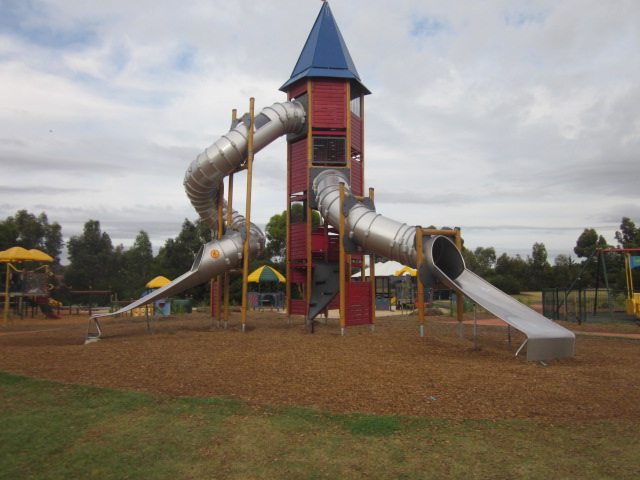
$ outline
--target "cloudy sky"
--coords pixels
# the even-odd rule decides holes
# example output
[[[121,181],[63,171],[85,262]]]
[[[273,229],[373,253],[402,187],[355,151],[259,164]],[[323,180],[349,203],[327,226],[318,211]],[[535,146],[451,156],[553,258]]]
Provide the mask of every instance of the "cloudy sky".
[[[594,228],[610,242],[624,215],[640,225],[640,3],[636,0],[393,0],[333,0],[329,3],[364,84],[373,92],[366,99],[366,184],[375,188],[378,212],[409,224],[461,227],[466,247],[493,246],[498,253],[529,255],[534,242],[545,243],[551,260],[559,253],[570,254],[583,228]],[[187,0],[114,0],[95,2],[80,0],[0,0],[0,220],[23,208],[62,224],[64,239],[80,234],[87,219],[99,220],[115,244],[130,245],[140,229],[148,232],[156,249],[179,232],[183,220],[198,218],[182,189],[184,173],[192,159],[229,129],[232,108],[247,112],[250,97],[255,97],[257,110],[287,98],[278,89],[289,77],[322,4],[319,0]],[[278,140],[257,155],[254,168],[252,220],[261,225],[285,208],[286,168],[285,141]],[[244,210],[241,174],[235,181],[234,207]]]

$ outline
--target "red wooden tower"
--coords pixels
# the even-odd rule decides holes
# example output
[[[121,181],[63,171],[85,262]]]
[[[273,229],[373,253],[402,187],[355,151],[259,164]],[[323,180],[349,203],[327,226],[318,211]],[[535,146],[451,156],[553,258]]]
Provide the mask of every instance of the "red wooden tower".
[[[306,105],[307,125],[303,133],[288,138],[287,221],[287,294],[289,315],[305,315],[312,319],[326,308],[339,308],[339,285],[345,285],[346,312],[341,312],[341,318],[346,318],[346,326],[373,323],[372,292],[370,282],[351,281],[351,270],[362,266],[363,256],[361,251],[349,250],[340,269],[340,249],[338,231],[326,224],[317,228],[313,225],[315,202],[311,186],[314,178],[321,171],[328,168],[341,170],[350,181],[351,195],[364,196],[364,96],[370,93],[362,83],[330,9],[325,1],[290,78],[281,88],[291,100],[296,100]],[[340,283],[340,270],[344,278]]]

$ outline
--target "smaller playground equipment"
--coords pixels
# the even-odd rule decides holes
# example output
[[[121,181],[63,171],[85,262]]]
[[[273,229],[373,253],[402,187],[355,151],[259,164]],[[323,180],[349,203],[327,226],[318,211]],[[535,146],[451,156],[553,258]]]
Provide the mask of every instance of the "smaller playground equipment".
[[[262,292],[261,288],[261,284],[266,283],[270,285],[281,283],[286,283],[285,277],[276,270],[269,266],[265,265],[258,268],[248,275],[247,280],[250,283],[258,283],[258,292],[248,292],[248,301],[250,306],[254,309],[262,309],[266,307],[279,309],[284,308],[285,300],[283,292]]]
[[[626,299],[627,314],[636,316],[636,318],[640,319],[640,293],[635,293],[633,281],[633,269],[639,267],[640,267],[640,256],[632,256],[630,252],[627,252],[625,258],[625,271],[627,286],[627,301]]]
[[[47,280],[48,272],[46,264],[42,273],[37,272],[41,267],[29,273],[25,269],[19,270],[13,263],[30,262],[46,263],[53,262],[53,258],[45,253],[35,249],[27,250],[21,247],[16,246],[0,252],[0,262],[6,263],[6,270],[4,296],[4,311],[3,315],[5,324],[7,323],[9,311],[9,304],[12,297],[16,298],[19,306],[18,310],[22,314],[22,306],[25,297],[33,297],[48,296]]]
[[[132,309],[133,316],[164,315],[169,315],[171,312],[171,301],[166,298],[156,299],[153,303]],[[170,280],[163,276],[158,276],[148,282],[145,286],[147,289],[141,294],[140,298],[144,297],[152,293],[156,290],[170,283]]]
[[[640,248],[607,248],[595,250],[584,263],[581,270],[567,290],[553,289],[543,291],[543,309],[547,317],[556,319],[575,320],[579,323],[585,320],[589,317],[594,318],[599,316],[610,321],[616,321],[625,320],[625,315],[640,318],[640,294],[634,292],[633,269],[640,266]],[[625,264],[626,290],[610,288],[606,262],[606,254],[625,254]],[[596,273],[595,288],[586,290],[579,287],[579,283],[584,273],[595,259],[596,263]],[[601,277],[604,284],[604,288],[600,286]]]

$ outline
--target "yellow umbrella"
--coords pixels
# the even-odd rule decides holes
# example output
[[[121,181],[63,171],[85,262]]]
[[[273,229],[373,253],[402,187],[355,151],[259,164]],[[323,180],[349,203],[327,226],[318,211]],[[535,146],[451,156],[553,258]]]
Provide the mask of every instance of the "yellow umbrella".
[[[146,284],[146,288],[160,288],[167,284],[171,282],[170,280],[163,276],[158,276],[153,279]]]

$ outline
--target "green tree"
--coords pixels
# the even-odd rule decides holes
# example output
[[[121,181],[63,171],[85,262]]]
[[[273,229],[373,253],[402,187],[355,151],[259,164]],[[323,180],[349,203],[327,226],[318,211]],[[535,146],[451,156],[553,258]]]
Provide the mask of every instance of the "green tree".
[[[110,280],[112,272],[112,258],[113,248],[111,240],[108,234],[101,231],[100,222],[95,220],[88,220],[84,226],[83,233],[79,236],[73,236],[67,243],[68,254],[70,263],[65,272],[65,283],[76,290],[94,289],[101,290],[110,289]]]
[[[264,259],[272,259],[281,262],[285,259],[286,251],[286,210],[281,213],[273,215],[269,220],[265,229],[265,235],[268,242],[263,255],[260,257]],[[305,221],[305,206],[301,203],[293,203],[291,206],[291,214],[292,222],[301,222]],[[322,220],[319,212],[312,209],[312,226],[313,230],[317,229],[321,224]]]
[[[148,281],[151,276],[153,258],[153,251],[152,244],[148,235],[145,231],[141,230],[136,237],[132,247],[124,253],[125,266],[130,274],[135,275],[140,279]]]
[[[496,261],[496,253],[493,247],[478,247],[473,251],[476,263],[476,267],[474,273],[484,278],[492,274]]]
[[[112,290],[118,294],[118,298],[123,299],[137,298],[145,288],[146,283],[154,276],[152,272],[154,259],[151,242],[147,233],[141,230],[136,237],[133,246],[126,250],[123,245],[116,246],[112,254],[112,259],[110,263],[109,273]]]
[[[548,261],[548,255],[546,247],[543,243],[535,242],[532,248],[532,253],[527,262],[530,270],[530,275],[524,287],[530,290],[539,290],[546,287],[551,287],[553,282],[553,273],[550,265]]]
[[[164,246],[160,250],[154,262],[153,275],[162,275],[173,280],[190,269],[193,263],[201,245],[210,241],[212,235],[211,231],[205,223],[200,219],[193,223],[186,218],[182,225],[181,231],[175,239],[171,238],[166,240]],[[209,285],[205,284],[193,288],[183,294],[186,295],[191,295],[197,300],[201,300],[208,297]]]
[[[495,275],[486,279],[491,283],[505,292],[509,294],[515,294],[520,293],[527,282],[529,274],[529,267],[526,261],[518,255],[511,257],[504,252],[496,261],[495,268]]]
[[[620,226],[620,230],[615,232],[615,238],[618,243],[618,248],[623,248],[627,249],[632,248],[640,248],[640,229],[637,228],[634,222],[627,217],[623,217]]]
[[[605,248],[608,246],[606,240],[593,229],[584,229],[583,233],[579,237],[574,248],[574,253],[580,258],[589,258],[595,250]]]
[[[580,265],[575,262],[570,255],[559,254],[554,260],[553,274],[554,276],[554,286],[559,287],[569,287],[579,274],[581,269]]]
[[[47,216],[44,212],[37,216],[23,209],[18,211],[14,216],[9,216],[0,223],[0,250],[4,250],[15,246],[19,246],[28,249],[37,249],[42,251],[54,258],[54,263],[59,263],[60,255],[62,251],[63,242],[61,230],[61,226],[57,222],[49,223]]]

